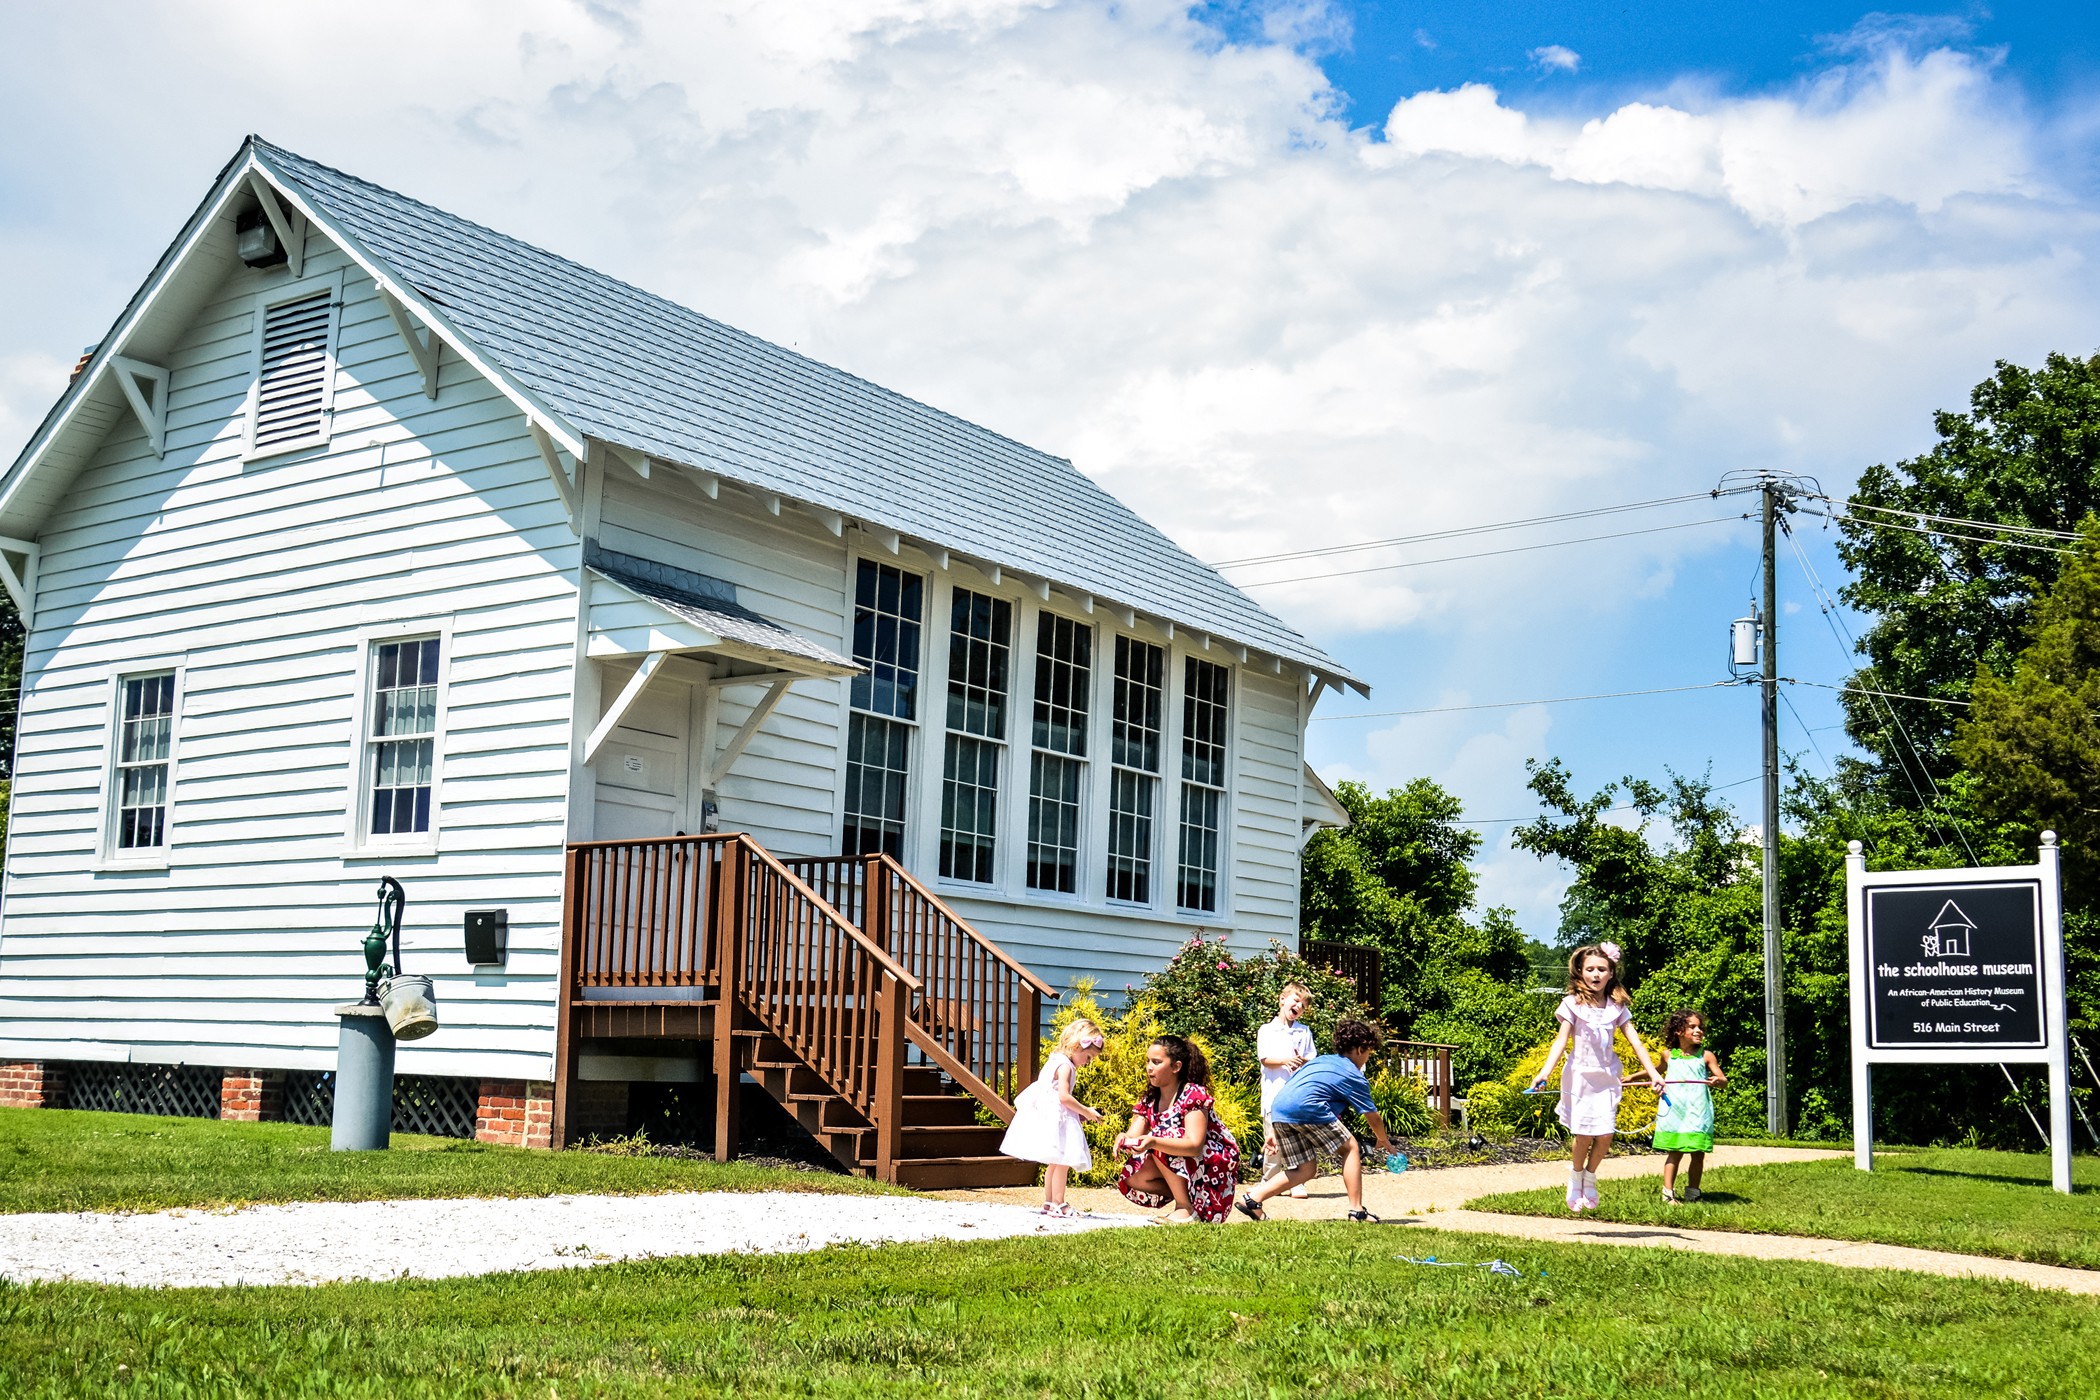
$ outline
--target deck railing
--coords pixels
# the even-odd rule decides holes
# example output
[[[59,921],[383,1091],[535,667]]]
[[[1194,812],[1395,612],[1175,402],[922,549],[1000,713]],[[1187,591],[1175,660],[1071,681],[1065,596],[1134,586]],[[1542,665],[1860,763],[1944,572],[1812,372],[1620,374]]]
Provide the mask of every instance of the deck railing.
[[[1055,999],[1055,991],[962,918],[890,856],[873,855],[795,858],[782,861],[900,963],[922,986],[910,1008],[913,1043],[1002,1119],[1011,1120],[1013,1097],[1033,1079],[1038,1069],[1041,1008],[1045,998]]]
[[[1445,1044],[1393,1040],[1386,1043],[1384,1052],[1388,1067],[1396,1072],[1412,1075],[1423,1082],[1429,1102],[1437,1113],[1440,1126],[1448,1127],[1451,1120],[1453,1097],[1451,1054],[1456,1046]]]
[[[591,988],[718,988],[714,1029],[718,1093],[736,1079],[735,1030],[744,1016],[778,1039],[875,1128],[877,1174],[888,1180],[900,1140],[906,1043],[916,1038],[907,1010],[925,999],[922,982],[777,858],[745,834],[727,834],[572,844],[563,966],[564,1002],[580,1001]]]

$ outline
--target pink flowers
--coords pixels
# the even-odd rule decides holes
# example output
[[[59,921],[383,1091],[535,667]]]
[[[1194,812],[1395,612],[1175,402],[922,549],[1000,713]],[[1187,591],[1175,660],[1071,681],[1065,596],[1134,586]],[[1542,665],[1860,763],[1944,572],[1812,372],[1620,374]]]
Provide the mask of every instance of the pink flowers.
[[[1229,965],[1226,961],[1221,961],[1216,964],[1217,970],[1228,970]]]

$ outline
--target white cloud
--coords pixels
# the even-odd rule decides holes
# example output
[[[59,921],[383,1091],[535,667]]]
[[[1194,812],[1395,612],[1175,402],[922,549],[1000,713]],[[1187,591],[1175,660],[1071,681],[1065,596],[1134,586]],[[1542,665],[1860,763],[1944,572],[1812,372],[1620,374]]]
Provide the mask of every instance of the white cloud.
[[[1483,84],[1407,96],[1376,132],[1351,131],[1305,44],[1337,32],[1322,5],[1274,6],[1273,38],[1229,42],[1175,1],[958,0],[572,4],[366,0],[356,8],[286,7],[262,25],[241,7],[0,8],[0,125],[9,181],[0,232],[0,455],[25,439],[60,388],[76,347],[101,333],[246,130],[484,221],[1064,455],[1207,558],[1237,557],[1703,489],[1728,468],[1758,463],[1814,472],[1837,489],[1860,464],[1916,450],[1931,408],[1954,403],[1994,360],[2090,348],[2100,316],[2100,212],[2050,178],[2058,145],[1959,36],[1856,30],[1796,86],[1740,98],[1675,88],[1578,118],[1515,106]],[[1443,685],[1493,698],[1549,693],[1498,640],[1517,617],[1543,637],[1578,633],[1629,597],[1663,595],[1725,532],[1705,528],[1258,592],[1320,640],[1403,674],[1418,636],[1478,637],[1451,652],[1454,676],[1407,674],[1411,701]],[[1476,809],[1506,789],[1525,734],[1500,718],[1451,729],[1445,748],[1354,749],[1346,761],[1397,782],[1419,753],[1479,754],[1461,773]],[[1414,549],[1435,558],[1510,541]]]
[[[1536,48],[1528,51],[1528,56],[1536,67],[1543,71],[1572,73],[1578,71],[1581,61],[1580,55],[1567,47],[1555,44]]]

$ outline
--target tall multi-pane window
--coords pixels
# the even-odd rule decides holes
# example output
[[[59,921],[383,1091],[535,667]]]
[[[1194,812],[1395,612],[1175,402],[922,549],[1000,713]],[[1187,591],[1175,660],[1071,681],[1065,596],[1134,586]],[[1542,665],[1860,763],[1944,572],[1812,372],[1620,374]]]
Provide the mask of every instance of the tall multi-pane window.
[[[369,835],[400,836],[430,832],[441,640],[430,637],[379,643],[373,647],[371,726],[366,770],[369,776]]]
[[[1150,904],[1154,823],[1161,756],[1164,664],[1165,652],[1159,647],[1119,635],[1115,641],[1110,758],[1111,762],[1106,891],[1110,899]]]
[[[175,678],[172,672],[127,678],[122,680],[117,751],[114,846],[119,851],[152,851],[165,846],[171,756]]]
[[[922,628],[923,582],[922,576],[872,561],[861,561],[858,569],[853,636],[853,659],[866,669],[851,682],[843,848],[846,854],[881,852],[902,858],[911,730],[916,722]]]
[[[1005,744],[1012,608],[1010,602],[957,587],[952,601],[939,871],[946,878],[990,884],[995,876],[996,813],[1001,752]]]
[[[1182,748],[1182,777],[1177,904],[1183,909],[1214,913],[1218,906],[1219,855],[1226,780],[1228,673],[1223,666],[1190,657],[1186,659]]]
[[[1092,630],[1087,627],[1047,612],[1039,615],[1034,689],[1027,872],[1029,888],[1066,893],[1077,893],[1081,806],[1089,717]]]

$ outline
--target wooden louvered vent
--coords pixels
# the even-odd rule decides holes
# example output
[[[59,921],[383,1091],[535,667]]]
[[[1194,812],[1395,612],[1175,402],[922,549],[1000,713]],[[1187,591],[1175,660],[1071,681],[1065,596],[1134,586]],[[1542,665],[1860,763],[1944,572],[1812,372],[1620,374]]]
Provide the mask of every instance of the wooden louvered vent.
[[[333,293],[325,291],[268,307],[264,313],[251,452],[258,455],[326,438],[332,363],[330,353]]]

